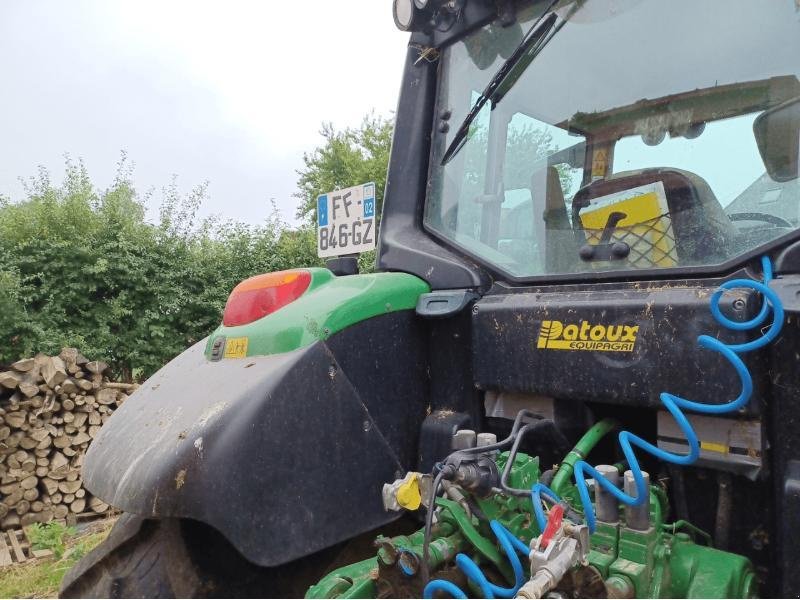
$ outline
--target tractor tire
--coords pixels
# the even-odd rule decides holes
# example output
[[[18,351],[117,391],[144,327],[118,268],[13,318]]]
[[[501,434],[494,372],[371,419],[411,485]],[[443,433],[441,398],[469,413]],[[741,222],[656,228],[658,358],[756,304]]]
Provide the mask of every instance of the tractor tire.
[[[119,598],[134,597],[159,598],[200,597],[204,595],[203,581],[195,569],[184,542],[179,521],[175,520],[147,520],[125,512],[119,519],[105,541],[80,560],[67,574],[62,582],[60,593],[61,598]]]
[[[115,525],[106,540],[77,563],[62,580],[60,598],[302,598],[309,587],[331,570],[374,555],[374,541],[377,531],[368,532],[345,542],[277,567],[261,567],[247,561],[219,532],[207,525],[191,520],[167,519],[152,520],[124,513]],[[412,519],[401,519],[381,529],[393,535],[407,534],[418,528],[418,523]]]

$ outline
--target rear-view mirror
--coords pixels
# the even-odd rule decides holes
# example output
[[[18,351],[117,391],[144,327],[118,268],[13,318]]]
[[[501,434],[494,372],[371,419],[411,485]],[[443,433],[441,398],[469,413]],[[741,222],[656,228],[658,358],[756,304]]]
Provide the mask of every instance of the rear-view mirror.
[[[769,176],[775,181],[784,182],[797,178],[800,160],[800,96],[766,111],[755,119],[753,126],[754,133],[761,156]]]

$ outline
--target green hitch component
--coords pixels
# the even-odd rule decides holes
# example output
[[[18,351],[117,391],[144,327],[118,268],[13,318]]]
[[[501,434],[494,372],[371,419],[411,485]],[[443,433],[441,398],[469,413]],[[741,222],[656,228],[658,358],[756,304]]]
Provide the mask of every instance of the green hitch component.
[[[689,534],[682,532],[670,537],[669,554],[669,571],[671,575],[671,585],[667,595],[674,597],[699,598],[756,598],[758,591],[757,578],[753,567],[749,560],[745,557],[694,543]]]
[[[574,469],[574,465],[580,460],[585,459],[591,451],[605,435],[617,427],[617,422],[612,419],[603,419],[597,423],[586,432],[567,455],[561,464],[554,478],[550,487],[556,494],[563,495],[565,487],[569,485]]]
[[[375,598],[377,590],[375,578],[371,575],[377,572],[378,564],[376,557],[370,558],[338,569],[325,576],[320,582],[310,587],[305,594],[305,598],[314,599],[341,598]]]
[[[668,533],[681,528],[687,528],[707,542],[707,534],[688,524],[679,522],[671,525],[658,525],[645,531],[638,531],[622,526],[599,523],[597,532],[592,537],[592,549],[589,555],[589,563],[596,567],[604,578],[610,597],[621,598],[725,598],[753,598],[757,592],[757,579],[751,563],[744,557],[697,544],[688,532]],[[613,536],[617,527],[618,538],[615,558],[611,561],[614,550]],[[658,504],[657,500],[651,495],[652,504]]]
[[[379,573],[382,567],[400,568],[408,575],[416,574],[422,560],[424,532],[420,530],[409,536],[398,536],[390,538],[378,537],[374,543],[378,548],[377,556],[334,570],[307,591],[305,598],[375,598],[378,592]],[[445,521],[437,524],[434,533],[436,537],[430,544],[429,561],[430,569],[435,569],[447,561],[453,559],[457,553],[467,548],[468,544],[463,536],[452,523]]]
[[[417,571],[423,554],[424,530],[420,530],[409,536],[398,536],[391,538],[380,537],[374,542],[378,549],[378,561],[385,566],[392,566],[399,563],[406,572],[412,574]],[[435,526],[432,531],[432,539],[429,549],[429,568],[434,569],[454,556],[463,546],[463,538],[455,525],[448,521],[442,521]]]
[[[383,314],[414,309],[420,295],[430,291],[428,284],[415,276],[404,273],[377,273],[336,277],[326,268],[309,268],[312,278],[309,288],[301,297],[270,314],[249,324],[230,327],[220,326],[209,336],[205,353],[207,358],[211,358],[211,349],[218,338],[247,338],[246,357],[262,356],[287,352],[308,346],[317,341],[327,339],[332,335],[352,325]]]

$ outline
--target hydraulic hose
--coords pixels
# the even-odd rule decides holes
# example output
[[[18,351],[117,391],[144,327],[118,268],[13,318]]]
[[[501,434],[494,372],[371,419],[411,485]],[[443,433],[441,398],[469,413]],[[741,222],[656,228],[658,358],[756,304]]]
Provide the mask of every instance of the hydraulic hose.
[[[514,573],[514,585],[509,588],[504,588],[490,582],[477,564],[467,554],[459,553],[456,557],[456,564],[467,577],[471,581],[480,589],[482,598],[512,598],[525,582],[525,575],[517,551],[527,557],[529,550],[528,546],[518,539],[497,521],[493,520],[490,525],[501,547],[505,552]],[[423,598],[432,598],[435,591],[445,591],[454,598],[467,598],[466,594],[457,586],[449,581],[441,580],[434,580],[427,584],[423,592]]]
[[[603,419],[597,423],[584,434],[562,462],[551,484],[552,490],[556,493],[562,493],[562,490],[569,480],[573,472],[575,464],[580,460],[586,457],[589,453],[605,435],[611,431],[617,426],[617,422],[612,419]]]
[[[619,443],[634,478],[636,489],[636,496],[625,493],[605,478],[593,467],[582,458],[576,460],[572,469],[587,524],[591,532],[595,531],[596,519],[586,480],[588,476],[624,504],[636,507],[649,499],[649,493],[634,448],[638,448],[665,462],[683,466],[693,464],[699,456],[700,448],[699,440],[684,411],[713,415],[729,413],[743,407],[749,402],[753,389],[752,377],[740,355],[763,347],[772,342],[780,333],[784,320],[784,309],[779,297],[767,285],[773,277],[771,261],[765,255],[762,259],[763,282],[747,279],[735,279],[722,283],[710,298],[710,309],[713,317],[722,327],[735,331],[751,330],[762,326],[771,311],[773,321],[762,330],[762,335],[754,340],[739,344],[727,344],[709,335],[699,335],[698,340],[699,347],[720,353],[735,369],[741,384],[741,392],[734,400],[721,404],[706,404],[686,399],[668,392],[660,393],[661,402],[674,418],[687,440],[689,448],[688,454],[669,453],[629,431],[622,431],[618,437]],[[719,304],[724,291],[738,288],[752,289],[762,295],[762,305],[760,311],[753,319],[744,322],[734,321],[722,314]],[[552,502],[560,501],[557,492],[542,484],[536,484],[532,490],[534,509],[540,529],[546,525],[546,519],[542,506],[542,497]],[[553,486],[557,491],[564,483],[559,476],[571,469],[567,466],[560,469],[553,482]]]

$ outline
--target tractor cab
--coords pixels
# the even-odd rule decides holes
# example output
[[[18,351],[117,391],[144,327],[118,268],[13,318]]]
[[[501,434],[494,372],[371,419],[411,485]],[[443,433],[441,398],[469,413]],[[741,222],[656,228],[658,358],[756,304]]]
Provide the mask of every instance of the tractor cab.
[[[430,91],[433,108],[430,151],[422,222],[425,232],[454,254],[468,257],[494,280],[515,283],[617,278],[673,277],[680,272],[723,270],[759,248],[798,229],[798,179],[776,180],[770,176],[769,155],[762,156],[760,149],[773,143],[755,121],[777,107],[800,98],[797,57],[800,50],[796,7],[790,3],[748,4],[731,13],[728,2],[697,5],[642,1],[591,0],[567,3],[522,3],[501,22],[484,23],[437,49],[437,80]],[[394,191],[390,186],[384,228],[392,230]],[[385,268],[401,268],[394,260],[394,243],[380,260]]]

